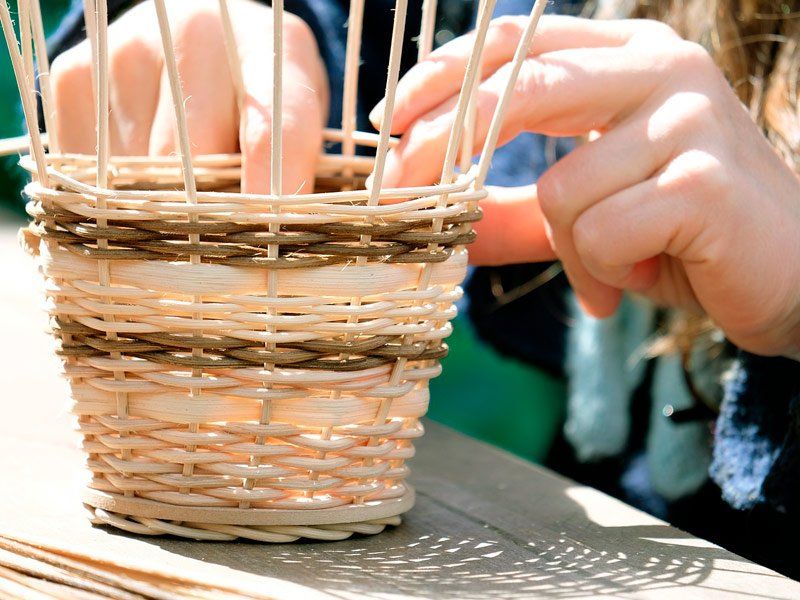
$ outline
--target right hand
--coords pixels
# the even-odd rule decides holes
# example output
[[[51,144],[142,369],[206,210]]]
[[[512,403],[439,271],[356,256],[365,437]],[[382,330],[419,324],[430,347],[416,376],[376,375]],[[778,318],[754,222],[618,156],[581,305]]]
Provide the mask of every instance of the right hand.
[[[651,21],[598,21],[561,17],[543,17],[513,92],[499,138],[501,144],[526,130],[553,136],[585,136],[591,139],[551,166],[539,180],[537,188],[507,189],[512,202],[496,197],[484,204],[487,221],[476,228],[485,241],[478,260],[497,262],[544,258],[542,239],[548,237],[582,306],[595,317],[607,317],[616,310],[624,290],[634,291],[660,304],[707,314],[740,348],[766,355],[800,353],[800,176],[776,153],[705,50],[682,39],[665,25]],[[404,136],[387,158],[386,187],[423,185],[437,179],[445,154],[471,40],[464,36],[440,48],[409,71],[398,85],[391,130]],[[483,71],[476,102],[476,148],[483,144],[500,92],[504,89],[517,43],[527,22],[526,18],[502,18],[492,23],[484,50]],[[527,212],[528,233],[518,233]],[[491,255],[485,251],[495,244],[501,249]]]
[[[222,24],[216,0],[194,0],[190,2],[166,2],[185,102],[192,155],[242,152],[242,191],[250,193],[268,193],[272,105],[272,9],[250,0],[230,0],[229,8],[242,68],[244,91],[242,115],[238,114],[235,91],[227,59]],[[176,129],[168,78],[163,63],[163,50],[153,1],[148,1],[134,7],[109,26],[110,145],[112,155],[167,155],[176,152]],[[284,59],[283,70],[283,154],[292,159],[283,161],[283,187],[284,193],[309,192],[313,189],[315,166],[322,147],[322,128],[327,120],[328,92],[326,73],[310,28],[296,16],[285,12],[283,28]],[[92,57],[88,39],[57,57],[51,67],[56,121],[55,134],[63,152],[93,154],[96,150],[96,112],[92,89]]]

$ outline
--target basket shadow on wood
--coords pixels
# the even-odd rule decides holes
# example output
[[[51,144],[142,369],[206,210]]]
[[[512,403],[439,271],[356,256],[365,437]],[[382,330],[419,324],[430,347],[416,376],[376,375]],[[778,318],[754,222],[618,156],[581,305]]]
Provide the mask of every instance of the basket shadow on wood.
[[[98,155],[64,155],[52,138],[48,154],[38,133],[34,94],[33,49],[36,53],[46,125],[52,117],[38,1],[20,2],[21,52],[15,41],[7,7],[0,10],[31,136],[31,156],[21,160],[33,177],[26,189],[32,221],[22,238],[46,277],[51,326],[68,380],[92,478],[84,498],[94,521],[139,534],[171,534],[195,539],[288,542],[301,537],[330,540],[380,532],[414,504],[414,490],[404,482],[428,403],[428,380],[438,375],[467,264],[465,244],[469,244],[501,118],[544,2],[535,5],[478,166],[470,168],[477,70],[495,0],[484,0],[439,184],[416,188],[382,189],[381,181],[386,154],[394,142],[384,126],[378,135],[354,131],[359,44],[349,45],[342,130],[326,130],[326,140],[342,143],[342,154],[320,156],[314,194],[284,194],[281,185],[282,1],[273,2],[275,60],[270,194],[240,194],[241,156],[235,155],[191,157],[184,106],[164,0],[155,0],[180,144],[178,157],[110,157],[108,134],[107,14],[104,0],[86,14],[96,53],[95,77],[98,108]],[[397,1],[387,84],[387,123],[398,78],[406,0]],[[226,0],[220,0],[220,12],[241,107],[241,76]],[[434,4],[426,0],[421,56],[430,50]],[[351,3],[351,36],[359,36],[363,0]],[[464,159],[461,174],[454,168],[459,149]]]
[[[755,566],[721,548],[700,541],[649,516],[621,507],[603,494],[550,474],[531,472],[537,469],[474,441],[469,441],[435,423],[430,423],[430,432],[419,441],[420,461],[412,476],[420,491],[416,507],[404,520],[404,525],[375,538],[355,539],[340,545],[307,542],[279,548],[266,555],[256,544],[241,544],[233,554],[224,544],[206,544],[202,560],[261,575],[275,576],[295,584],[306,585],[337,597],[380,598],[386,597],[475,599],[492,598],[575,598],[668,596],[677,591],[685,596],[723,597],[731,593],[719,572],[748,574]],[[170,553],[196,557],[196,545],[175,539],[154,539],[149,542]],[[442,472],[452,473],[458,484],[440,481]],[[765,581],[776,576],[769,571]]]

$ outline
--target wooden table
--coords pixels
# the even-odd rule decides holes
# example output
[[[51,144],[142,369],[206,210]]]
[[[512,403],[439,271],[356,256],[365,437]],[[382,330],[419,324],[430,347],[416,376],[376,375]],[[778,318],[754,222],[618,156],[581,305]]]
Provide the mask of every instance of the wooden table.
[[[79,500],[82,460],[66,409],[67,387],[59,377],[49,338],[44,333],[39,279],[31,263],[17,247],[15,229],[0,226],[0,261],[5,277],[0,296],[0,434],[0,534],[100,562],[111,560],[125,568],[194,579],[229,587],[248,598],[570,598],[599,596],[633,598],[800,598],[800,584],[681,531],[590,488],[584,487],[431,422],[411,466],[419,500],[401,526],[374,537],[360,537],[342,542],[281,545],[193,542],[167,538],[140,538],[89,526]]]

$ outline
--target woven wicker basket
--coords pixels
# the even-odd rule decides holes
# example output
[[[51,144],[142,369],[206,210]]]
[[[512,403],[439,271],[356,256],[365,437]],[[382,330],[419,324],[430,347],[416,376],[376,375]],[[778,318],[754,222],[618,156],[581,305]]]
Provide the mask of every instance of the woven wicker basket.
[[[285,195],[280,190],[281,134],[273,135],[271,194],[239,194],[241,158],[237,155],[189,157],[189,139],[163,0],[156,1],[181,142],[179,157],[108,157],[107,119],[106,15],[103,0],[87,30],[97,35],[98,155],[62,155],[39,136],[32,82],[35,50],[46,118],[50,99],[38,2],[20,1],[21,51],[13,35],[6,3],[0,11],[30,130],[31,155],[20,162],[33,176],[26,190],[32,222],[22,236],[46,278],[50,322],[70,385],[91,478],[84,499],[94,521],[141,534],[171,534],[198,539],[227,540],[238,537],[282,543],[302,537],[331,540],[357,533],[378,533],[415,502],[405,461],[414,455],[413,440],[424,433],[420,421],[428,406],[428,381],[438,375],[467,264],[465,245],[471,241],[486,172],[508,94],[500,100],[479,167],[455,171],[457,149],[469,160],[477,67],[494,0],[485,0],[440,185],[410,189],[380,189],[383,162],[393,141],[384,127],[379,135],[353,131],[358,44],[349,44],[343,129],[326,131],[328,141],[343,142],[341,155],[325,154],[319,159],[315,194]],[[397,80],[406,0],[398,0],[387,85],[388,115]],[[507,85],[510,92],[543,5],[538,2]],[[430,50],[434,4],[426,1],[420,55]],[[280,37],[275,38],[275,121],[280,124]],[[352,1],[350,36],[359,36],[363,0]],[[224,0],[220,12],[227,35],[233,35]],[[276,31],[281,32],[282,2],[274,5]]]

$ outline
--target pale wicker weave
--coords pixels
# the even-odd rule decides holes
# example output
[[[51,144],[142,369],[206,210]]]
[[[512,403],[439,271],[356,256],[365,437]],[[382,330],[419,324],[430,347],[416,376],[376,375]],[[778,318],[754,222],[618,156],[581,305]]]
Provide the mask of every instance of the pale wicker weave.
[[[484,0],[440,185],[407,189],[381,189],[383,165],[392,140],[385,126],[378,135],[354,131],[360,35],[364,0],[351,1],[342,130],[326,131],[326,139],[343,142],[341,155],[325,154],[319,159],[315,194],[281,193],[281,44],[282,0],[274,0],[275,82],[270,195],[239,194],[240,155],[190,157],[182,94],[163,0],[155,0],[180,137],[179,157],[108,157],[107,19],[105,1],[86,3],[87,29],[93,41],[98,119],[97,156],[64,155],[52,140],[49,154],[38,131],[33,80],[36,55],[46,126],[53,119],[39,1],[20,0],[21,51],[4,1],[0,13],[29,126],[31,155],[20,162],[32,175],[28,209],[33,221],[23,237],[46,277],[51,324],[69,383],[92,477],[84,498],[93,520],[139,534],[172,534],[196,539],[227,540],[239,537],[270,542],[290,542],[301,537],[329,540],[379,532],[414,504],[414,491],[405,481],[428,402],[428,381],[439,374],[467,263],[465,244],[469,243],[501,119],[545,2],[536,2],[477,167],[455,171],[456,155],[461,151],[463,168],[470,165],[478,64],[495,0]],[[397,0],[386,94],[385,121],[392,114],[407,0]],[[241,76],[225,0],[219,2],[235,84],[241,91]],[[431,50],[436,3],[425,0],[419,56]],[[374,158],[357,155],[356,146],[374,147]]]

